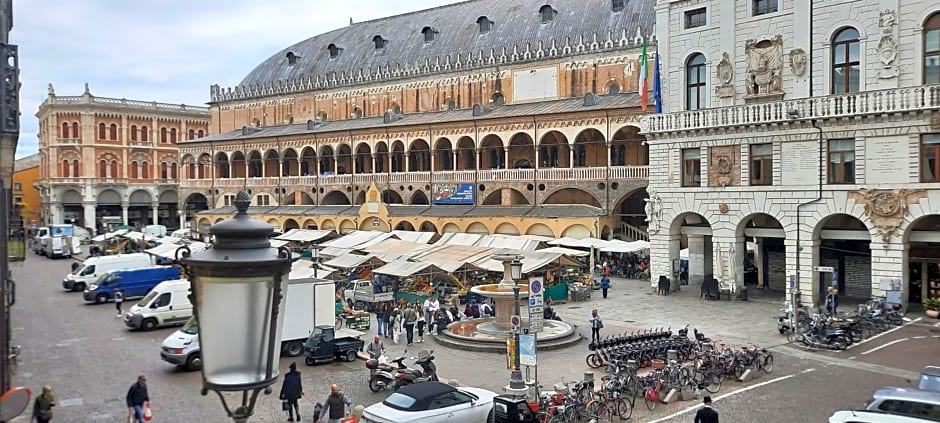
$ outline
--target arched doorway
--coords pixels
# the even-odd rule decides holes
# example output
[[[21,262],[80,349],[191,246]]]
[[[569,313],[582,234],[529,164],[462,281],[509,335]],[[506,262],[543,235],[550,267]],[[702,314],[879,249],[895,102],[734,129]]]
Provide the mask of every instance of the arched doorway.
[[[902,299],[916,308],[927,298],[940,298],[940,247],[940,214],[933,214],[920,217],[910,224],[905,234],[905,243],[908,247],[905,266],[907,270],[906,284],[901,288],[905,291]]]
[[[606,141],[603,134],[598,130],[591,128],[583,131],[576,136],[574,144],[574,165],[571,167],[607,167],[607,148]]]
[[[500,224],[495,228],[494,232],[495,234],[512,235],[517,236],[521,234],[518,229],[515,225],[505,222]]]
[[[491,134],[485,137],[481,142],[480,161],[481,164],[480,169],[505,169],[505,159],[506,161],[504,146],[502,141],[497,135]]]
[[[708,277],[713,277],[720,280],[721,275],[714,275],[714,255],[712,237],[712,228],[710,222],[702,215],[692,212],[686,212],[678,215],[672,222],[669,229],[670,238],[669,245],[669,263],[667,268],[676,269],[675,263],[678,259],[680,272],[684,270],[688,273],[689,284],[701,284]],[[733,275],[728,274],[726,283],[732,283]]]
[[[77,224],[84,227],[90,227],[97,230],[95,232],[101,232],[95,222],[85,222],[81,195],[78,191],[70,189],[63,192],[60,197],[63,208],[63,223],[70,223]],[[117,200],[117,204],[109,204],[111,212],[117,211],[115,215],[120,216],[120,199],[118,195]],[[100,217],[100,213],[104,208],[99,199],[98,206],[96,209],[96,215]]]
[[[454,169],[454,153],[451,141],[446,138],[439,138],[435,144],[434,152],[435,156],[435,171],[449,171]]]
[[[534,143],[531,137],[525,133],[517,133],[510,139],[507,164],[512,168],[518,169],[525,168],[534,168],[536,157]]]
[[[553,230],[545,224],[537,223],[530,226],[526,231],[526,235],[534,235],[552,237],[556,237]]]
[[[321,205],[350,205],[349,199],[343,192],[339,191],[331,191],[322,198]]]
[[[302,149],[299,165],[299,174],[302,176],[312,176],[318,174],[317,159],[318,161],[316,150],[312,147],[307,146]]]
[[[617,131],[611,141],[610,153],[611,157],[611,166],[631,166],[642,165],[644,166],[649,164],[649,148],[645,141],[645,137],[639,134],[639,128],[632,126],[627,126]]]
[[[391,160],[390,166],[391,172],[405,172],[405,158],[404,143],[399,140],[392,142],[391,156],[390,160]]]
[[[216,178],[226,179],[232,177],[231,172],[231,167],[227,153],[222,152],[218,152],[215,157],[216,167]]]
[[[403,200],[400,194],[393,190],[387,189],[382,192],[382,201],[386,204],[404,204]]]
[[[401,221],[395,226],[395,230],[411,231],[415,231],[415,227],[410,222],[406,221]]]
[[[850,298],[864,301],[871,297],[871,234],[866,225],[857,217],[846,214],[834,214],[825,217],[817,223],[814,233],[814,266],[833,267],[834,273],[822,272],[814,274],[813,285],[814,300],[819,306],[823,305],[826,289],[834,285],[839,291],[840,298]]]
[[[129,195],[128,202],[128,225],[138,227],[144,227],[152,223],[152,208],[153,198],[149,192],[145,190],[136,190]]]
[[[178,229],[180,224],[179,219],[179,214],[177,213],[179,200],[177,192],[174,190],[166,190],[159,194],[158,200],[159,202],[157,223],[165,226],[168,228],[174,228]]]
[[[360,143],[356,148],[355,167],[355,171],[357,174],[368,173],[373,173],[373,166],[372,153],[370,145],[366,143]]]
[[[570,149],[567,138],[558,131],[550,131],[543,135],[539,142],[539,155],[538,159],[541,168],[549,168],[558,167],[565,168],[570,167]]]
[[[429,205],[430,203],[428,198],[426,194],[421,190],[416,190],[411,197],[411,205]]]
[[[256,150],[254,150],[248,153],[248,178],[259,178],[264,176],[264,160],[260,152]]]
[[[755,296],[772,296],[775,301],[783,301],[786,297],[788,287],[787,282],[786,266],[785,233],[782,225],[776,217],[763,213],[755,213],[741,220],[736,230],[736,236],[740,241],[736,247],[735,270],[740,276],[736,279],[739,284],[748,285],[758,289],[752,291]]]
[[[613,233],[614,237],[630,241],[641,240],[639,239],[648,240],[648,228],[647,217],[645,209],[649,195],[645,188],[640,188],[629,193],[621,198],[614,209],[614,213],[619,217],[619,222],[613,229]]]
[[[549,195],[543,202],[543,204],[574,205],[587,205],[601,208],[600,203],[589,193],[583,190],[575,188],[563,188]]]
[[[354,221],[350,219],[345,219],[341,221],[339,233],[342,234],[347,234],[352,232],[357,229]]]
[[[488,228],[483,224],[479,222],[473,222],[467,226],[466,233],[477,234],[489,234]]]
[[[473,139],[465,136],[460,138],[457,143],[456,160],[456,170],[476,170],[477,157]]]
[[[280,165],[280,154],[275,150],[271,149],[264,153],[263,170],[263,176],[268,177],[289,176],[285,173],[281,172]]]
[[[186,199],[184,204],[186,215],[185,219],[189,222],[193,222],[197,213],[209,209],[209,202],[206,196],[200,193],[191,193]]]
[[[422,232],[432,232],[437,233],[438,231],[436,225],[429,221],[425,221],[420,224],[419,230]]]
[[[247,171],[246,166],[247,161],[246,161],[244,153],[237,151],[231,154],[230,169],[230,177],[237,179],[245,178],[246,172]]]
[[[582,239],[591,237],[592,234],[590,228],[584,225],[580,224],[575,224],[569,226],[562,231],[562,236],[577,239]]]
[[[503,189],[496,190],[490,193],[483,201],[482,205],[494,206],[503,205],[529,205],[528,199],[518,190],[511,188],[501,188]]]
[[[421,171],[430,171],[431,155],[430,147],[424,139],[416,139],[410,144],[408,151],[408,171],[414,172]]]
[[[442,228],[441,233],[457,233],[461,232],[459,226],[454,223],[449,223],[445,224]]]
[[[290,230],[295,229],[299,229],[300,227],[299,223],[295,220],[290,218],[284,221],[283,229],[285,233]]]
[[[375,173],[381,173],[388,172],[389,153],[387,144],[384,142],[378,142],[375,149],[374,170]]]
[[[321,147],[319,154],[318,167],[319,175],[324,175],[335,174],[336,172],[334,151],[332,147],[328,145],[325,145]]]
[[[346,144],[340,144],[338,147],[336,152],[337,156],[337,163],[336,174],[340,175],[352,173],[352,154],[351,147]]]
[[[283,153],[283,157],[281,165],[281,176],[299,176],[299,159],[296,150],[292,148],[286,148]]]

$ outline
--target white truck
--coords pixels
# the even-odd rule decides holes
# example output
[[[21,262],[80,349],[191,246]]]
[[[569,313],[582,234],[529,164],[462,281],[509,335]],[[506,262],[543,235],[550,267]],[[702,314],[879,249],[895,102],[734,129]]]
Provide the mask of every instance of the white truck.
[[[303,353],[303,344],[317,325],[335,325],[335,300],[334,282],[325,280],[308,278],[291,278],[288,284],[282,333],[282,342],[281,355],[295,358]],[[165,361],[193,371],[201,368],[198,334],[198,324],[194,315],[182,328],[165,339],[161,346],[161,358]],[[358,331],[354,334],[345,336],[362,336]]]
[[[52,225],[45,234],[38,239],[40,246],[40,253],[50,258],[65,257],[69,257],[81,254],[81,239],[76,236],[73,225]]]
[[[375,293],[375,285],[373,281],[364,279],[357,279],[349,282],[343,292],[343,297],[347,303],[352,302],[355,309],[362,310],[373,310],[377,303],[388,302],[394,301],[394,293],[391,291]]]

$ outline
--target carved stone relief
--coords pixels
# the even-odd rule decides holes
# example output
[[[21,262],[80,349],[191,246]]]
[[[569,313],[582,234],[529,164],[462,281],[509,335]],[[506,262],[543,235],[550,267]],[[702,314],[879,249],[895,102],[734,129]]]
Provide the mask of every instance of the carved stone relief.
[[[740,177],[739,164],[737,159],[740,153],[739,146],[719,146],[719,147],[709,147],[709,186],[716,187],[736,186],[740,184]]]
[[[661,227],[663,206],[661,197],[653,190],[648,190],[649,198],[645,199],[645,203],[646,221],[648,225],[647,232],[651,235],[658,233]]]
[[[890,239],[896,232],[907,213],[910,204],[917,204],[921,198],[926,197],[926,190],[916,189],[873,190],[861,189],[847,193],[849,197],[859,204],[864,204],[865,215],[870,219],[885,244],[889,243]]]
[[[731,84],[734,74],[733,65],[727,52],[723,52],[721,61],[716,65],[716,74],[720,83],[716,88],[716,95],[721,98],[732,97],[734,94],[733,86]]]
[[[807,67],[807,56],[806,51],[800,48],[795,48],[790,51],[789,56],[790,68],[792,73],[797,76],[802,76],[805,74]]]
[[[895,62],[898,55],[898,47],[895,34],[896,16],[894,10],[886,10],[881,13],[879,22],[880,38],[877,49],[879,58],[882,64],[882,69],[878,72],[878,77],[882,79],[889,79],[899,76],[898,68]]]
[[[748,40],[745,45],[747,72],[745,80],[746,89],[749,96],[758,96],[782,93],[782,81],[781,77],[782,67],[782,35],[778,35],[769,40]]]

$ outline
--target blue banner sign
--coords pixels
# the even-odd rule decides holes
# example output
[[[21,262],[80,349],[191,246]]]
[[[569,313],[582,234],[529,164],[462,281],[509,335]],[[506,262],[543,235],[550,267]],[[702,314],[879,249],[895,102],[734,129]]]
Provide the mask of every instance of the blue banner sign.
[[[433,204],[438,205],[475,205],[475,187],[473,183],[444,183],[444,184],[434,184]]]

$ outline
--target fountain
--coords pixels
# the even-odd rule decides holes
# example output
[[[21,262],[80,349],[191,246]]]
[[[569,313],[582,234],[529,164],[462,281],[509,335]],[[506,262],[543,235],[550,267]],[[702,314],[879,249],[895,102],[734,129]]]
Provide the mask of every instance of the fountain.
[[[506,340],[513,336],[511,318],[514,314],[515,297],[514,288],[519,287],[521,327],[528,328],[528,304],[529,288],[527,283],[516,284],[511,277],[510,263],[518,257],[509,254],[508,256],[493,256],[493,259],[503,261],[504,273],[502,281],[497,284],[489,284],[472,287],[471,292],[493,300],[495,304],[496,317],[473,319],[451,323],[443,333],[445,335],[437,338],[438,342],[454,348],[479,351],[506,352]],[[540,349],[560,348],[578,342],[582,336],[574,330],[574,325],[554,320],[544,320],[542,329],[537,333],[538,345]]]

